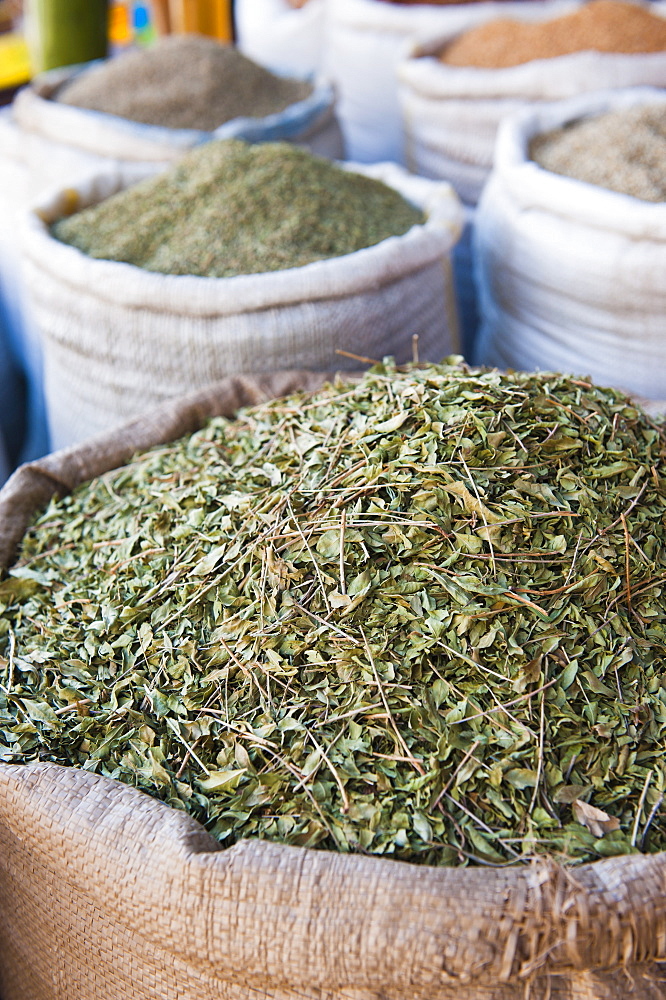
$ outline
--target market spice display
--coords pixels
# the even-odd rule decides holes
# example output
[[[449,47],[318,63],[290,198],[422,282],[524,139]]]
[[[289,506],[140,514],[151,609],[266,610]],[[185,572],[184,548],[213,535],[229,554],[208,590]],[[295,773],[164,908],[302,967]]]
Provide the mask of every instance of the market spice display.
[[[606,113],[594,118],[580,119],[533,139],[530,145],[530,157],[547,170],[606,188],[647,201],[662,202],[666,200],[666,104],[626,108]]]
[[[172,35],[159,40],[152,48],[131,51],[77,76],[57,92],[56,100],[66,104],[112,114],[141,123],[172,128],[189,128],[210,131],[237,117],[262,117],[279,112],[310,95],[313,89],[310,83],[275,75],[246,57],[232,46],[223,45],[206,37],[194,35]]]
[[[52,232],[57,239],[75,246],[92,257],[127,262],[148,270],[164,273],[220,277],[276,271],[354,252],[406,231],[425,220],[423,213],[382,182],[345,170],[288,143],[248,144],[237,139],[204,144],[187,154],[175,167],[53,225]]]
[[[573,12],[545,22],[530,23],[508,18],[497,19],[473,28],[454,39],[441,53],[441,61],[449,65],[499,69],[522,64],[538,59],[548,59],[585,50],[613,53],[646,53],[666,50],[666,19],[639,5],[621,0],[592,0]]]
[[[218,418],[190,437],[154,449],[52,503],[27,532],[19,559],[0,586],[0,761],[52,761],[120,779],[195,815],[224,844],[249,835],[303,846],[372,853],[432,864],[513,863],[542,851],[573,862],[633,851],[666,849],[664,733],[665,725],[666,435],[622,395],[563,375],[468,371],[455,365],[395,368],[387,362],[361,378],[246,409],[233,421]]]

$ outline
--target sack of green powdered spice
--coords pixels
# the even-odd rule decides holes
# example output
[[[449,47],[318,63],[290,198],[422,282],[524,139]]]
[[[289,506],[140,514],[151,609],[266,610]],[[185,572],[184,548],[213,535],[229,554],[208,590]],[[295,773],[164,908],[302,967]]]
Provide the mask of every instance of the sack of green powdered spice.
[[[120,164],[141,162],[157,170],[179,159],[187,150],[212,139],[240,138],[252,141],[289,141],[305,146],[320,155],[334,158],[343,156],[342,138],[335,114],[335,99],[332,86],[323,79],[308,81],[273,74],[228,45],[198,35],[173,35],[160,40],[151,48],[131,51],[111,60],[60,69],[39,75],[15,99],[12,110],[23,137],[33,190],[72,184],[81,176]]]
[[[106,174],[43,201],[30,217],[24,245],[26,280],[45,355],[45,383],[52,444],[57,448],[114,425],[154,404],[232,373],[301,367],[314,370],[359,369],[359,356],[378,360],[390,353],[402,361],[412,358],[416,334],[420,359],[437,361],[457,349],[457,324],[448,257],[460,231],[461,208],[450,186],[413,177],[394,165],[339,167],[288,144],[249,145],[232,140],[198,147],[168,173],[127,188],[127,173]]]
[[[267,998],[384,996],[401,1000],[524,1000],[525,995],[562,1000],[648,1000],[661,995],[666,856],[644,854],[663,844],[664,610],[665,435],[623,397],[578,378],[477,373],[451,367],[398,370],[388,363],[359,380],[316,387],[322,377],[296,374],[229,380],[120,430],[20,470],[0,495],[0,560],[10,571],[0,586],[0,712],[4,744],[0,774],[0,985],[5,1000],[76,996],[78,1000]],[[184,810],[195,813],[227,845],[224,851]],[[591,864],[570,862],[621,852]]]

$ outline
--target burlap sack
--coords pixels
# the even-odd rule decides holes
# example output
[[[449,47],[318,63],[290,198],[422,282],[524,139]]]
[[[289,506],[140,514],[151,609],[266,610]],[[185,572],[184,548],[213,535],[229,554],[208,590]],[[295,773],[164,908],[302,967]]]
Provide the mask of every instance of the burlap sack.
[[[4,1000],[353,1000],[656,1000],[666,994],[666,938],[666,855],[622,857],[564,871],[547,859],[518,868],[447,869],[249,841],[223,850],[193,819],[115,780],[51,764],[0,765],[0,994]],[[316,389],[323,375],[287,373],[274,376],[230,379],[175,404],[169,404],[121,430],[22,468],[0,493],[0,565],[8,566],[28,518],[54,494],[127,460],[134,450],[190,432],[212,414],[232,415],[238,406],[302,387]]]
[[[124,263],[94,259],[50,236],[47,224],[65,214],[75,197],[80,208],[96,203],[128,185],[127,172],[101,174],[42,201],[30,215],[23,243],[27,289],[43,345],[48,418],[52,445],[58,449],[116,425],[156,404],[231,374],[299,368],[322,371],[334,368],[359,369],[359,361],[335,353],[339,350],[376,359],[392,354],[400,362],[412,359],[412,334],[418,334],[421,360],[438,361],[458,349],[457,322],[449,256],[461,228],[462,210],[450,185],[414,177],[392,164],[367,167],[344,165],[384,181],[426,212],[426,223],[357,252],[276,272],[216,278],[158,274]]]

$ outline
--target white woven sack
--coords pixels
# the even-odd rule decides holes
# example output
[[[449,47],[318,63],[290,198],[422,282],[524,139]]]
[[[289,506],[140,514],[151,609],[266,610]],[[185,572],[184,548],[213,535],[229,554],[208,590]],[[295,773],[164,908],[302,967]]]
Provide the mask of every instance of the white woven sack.
[[[14,102],[14,117],[21,131],[33,190],[68,186],[91,174],[129,164],[144,163],[150,172],[165,167],[177,160],[190,148],[213,139],[241,138],[251,142],[272,141],[288,141],[305,147],[319,155],[335,158],[342,156],[342,137],[335,113],[335,97],[332,85],[323,79],[316,80],[312,94],[281,112],[261,118],[235,118],[211,132],[189,129],[173,129],[139,123],[118,116],[67,105],[53,99],[59,87],[75,76],[94,71],[99,63],[92,63],[85,66],[51,71],[40,76],[29,86],[20,91]]]
[[[222,278],[162,275],[124,263],[96,260],[52,238],[46,225],[72,209],[72,189],[44,199],[27,217],[23,239],[27,282],[44,349],[46,396],[52,442],[57,449],[109,428],[158,402],[231,374],[302,368],[316,371],[359,368],[359,362],[336,353],[337,349],[377,359],[389,354],[404,362],[412,357],[412,334],[417,334],[421,360],[439,360],[458,349],[457,324],[449,255],[462,227],[462,208],[450,185],[411,176],[392,163],[373,167],[344,166],[383,180],[426,211],[427,222],[358,252],[278,272]],[[100,201],[128,185],[127,171],[103,174],[81,183],[74,194],[80,208]]]
[[[434,56],[454,37],[452,33],[416,46],[398,68],[399,96],[405,133],[407,167],[422,176],[449,180],[466,204],[476,204],[491,168],[497,130],[502,119],[536,102],[564,100],[595,91],[641,85],[666,86],[666,53],[618,54],[586,51],[501,69],[447,66]],[[545,5],[530,3],[523,6],[540,10],[539,20],[548,20],[575,9],[579,4],[562,6],[558,12],[548,11],[545,17]]]
[[[498,137],[494,168],[476,212],[477,272],[483,320],[475,352],[478,363],[525,370],[553,370],[590,375],[599,383],[613,385],[652,400],[666,400],[666,204],[650,203],[544,170],[527,157],[531,137],[577,119],[644,103],[666,103],[666,92],[654,88],[634,88],[592,95],[528,110],[502,123]]]
[[[286,0],[235,0],[234,15],[237,47],[248,57],[275,72],[299,76],[306,76],[316,73],[322,64],[325,24],[325,0],[310,0],[301,8],[294,10]]]
[[[480,2],[442,5],[422,4],[402,6],[378,0],[327,0],[324,59],[325,72],[335,83],[338,96],[337,111],[345,142],[348,157],[358,162],[389,160],[405,164],[404,141],[398,93],[397,68],[414,42],[448,34],[452,35],[497,17],[519,17],[529,20],[543,16],[542,12],[559,10],[572,5],[568,0],[532,0],[528,2]]]

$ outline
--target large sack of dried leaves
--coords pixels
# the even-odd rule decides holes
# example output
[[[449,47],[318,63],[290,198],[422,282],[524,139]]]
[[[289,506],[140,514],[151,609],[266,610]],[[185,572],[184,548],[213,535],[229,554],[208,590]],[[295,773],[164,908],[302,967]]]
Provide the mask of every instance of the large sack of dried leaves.
[[[43,201],[31,215],[24,242],[26,280],[45,355],[45,386],[52,443],[58,448],[119,423],[157,403],[232,373],[303,368],[314,370],[359,369],[359,359],[338,354],[338,350],[379,360],[389,353],[404,361],[412,357],[412,335],[417,335],[421,360],[438,361],[458,349],[457,320],[449,254],[459,235],[462,212],[451,186],[414,177],[392,164],[341,170],[283,143],[247,146],[248,169],[239,171],[240,142],[226,155],[223,143],[210,143],[190,153],[180,166],[154,180],[145,231],[130,214],[116,260],[97,259],[54,238],[47,225],[76,208],[111,206],[113,193],[131,194],[126,171],[97,177]],[[221,231],[223,221],[234,246],[260,273],[236,273],[226,277],[200,276],[188,268],[192,254],[200,261]],[[335,257],[335,245],[365,231],[363,220],[387,221],[386,199],[409,220],[401,233]],[[168,229],[187,194],[193,209],[182,218],[183,251],[170,249],[172,273],[159,273],[166,251],[161,228]],[[153,270],[123,262],[126,242],[155,243],[160,260]],[[303,267],[291,263],[294,252],[316,243],[318,250]],[[210,223],[192,217],[220,205],[220,217]],[[148,189],[136,187],[137,212],[148,203]],[[235,194],[220,198],[219,187],[233,182]],[[263,232],[242,243],[250,224]],[[264,263],[257,268],[260,237]],[[216,181],[210,183],[208,161]],[[266,178],[252,184],[248,177]]]
[[[267,71],[232,48],[199,36],[175,35],[161,41],[155,48],[127,53],[117,59],[54,70],[40,75],[17,94],[12,111],[18,125],[33,190],[68,185],[91,173],[128,164],[144,164],[146,171],[162,169],[180,158],[188,149],[217,138],[242,138],[251,141],[292,141],[326,157],[341,158],[344,150],[335,111],[335,95],[331,84],[320,78],[311,84]]]
[[[229,380],[104,436],[22,468],[0,493],[0,564],[11,571],[0,587],[2,761],[0,765],[0,990],[4,1000],[214,1000],[245,997],[416,1000],[656,1000],[663,995],[666,958],[666,855],[640,852],[663,841],[663,608],[659,600],[663,574],[664,436],[625,399],[578,379],[467,373],[434,368],[400,372],[387,364],[360,382],[319,387],[324,376],[297,373]],[[77,581],[112,578],[107,595],[74,594]],[[517,807],[528,811],[518,838],[501,830]],[[625,856],[572,865],[570,861],[620,852]],[[262,402],[302,388],[318,394]],[[99,519],[88,518],[81,503],[101,504]],[[267,447],[243,456],[254,433]],[[61,612],[47,624],[52,588]],[[368,548],[364,581],[352,576]],[[66,567],[84,551],[85,572]],[[256,537],[237,541],[256,519]],[[123,469],[135,452],[159,446]],[[200,815],[213,837],[182,809]],[[292,803],[312,805],[304,819]],[[119,537],[122,518],[133,535]]]
[[[548,369],[584,372],[601,381],[657,402],[666,400],[666,342],[663,335],[666,312],[666,203],[608,189],[603,178],[611,171],[618,181],[633,170],[663,179],[666,109],[665,91],[649,88],[630,89],[587,96],[520,113],[501,125],[493,172],[476,214],[477,270],[482,319],[475,355],[477,362],[525,370]],[[531,158],[530,144],[541,135],[566,125],[572,134],[576,124],[614,112],[629,112],[642,106],[660,109],[662,128],[621,128],[609,117],[594,140],[579,143],[578,158],[596,166],[596,179],[583,180],[547,169]],[[604,128],[608,134],[601,149]]]

